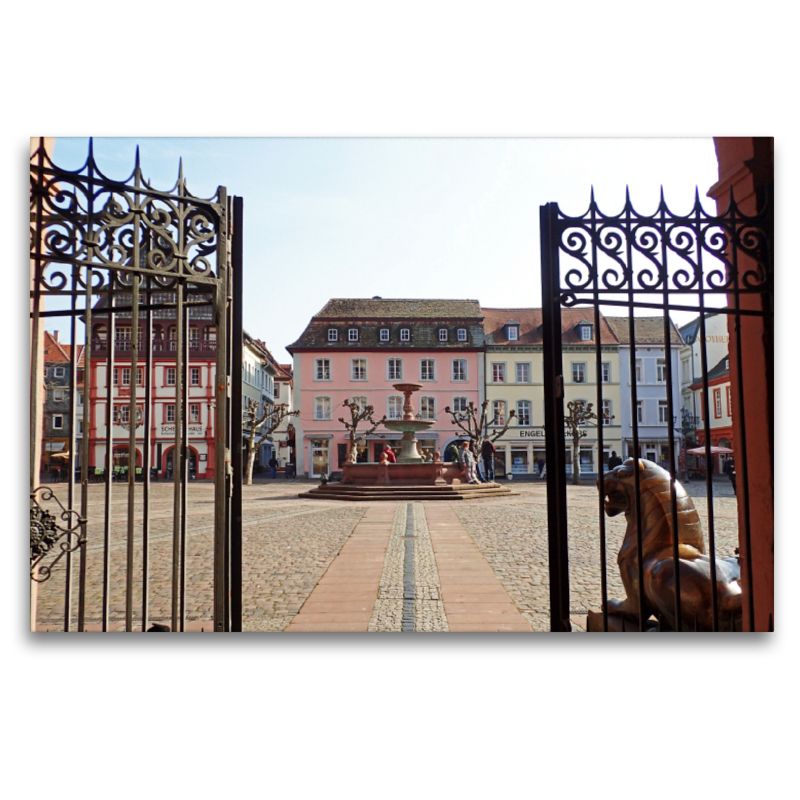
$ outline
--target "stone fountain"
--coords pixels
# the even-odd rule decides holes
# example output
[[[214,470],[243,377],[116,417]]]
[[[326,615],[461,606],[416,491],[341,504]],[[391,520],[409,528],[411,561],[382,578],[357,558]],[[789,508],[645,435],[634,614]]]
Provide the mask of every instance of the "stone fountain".
[[[406,383],[399,383],[392,386],[404,395],[403,416],[401,420],[386,420],[383,425],[388,429],[404,433],[400,441],[401,451],[396,463],[403,464],[415,464],[424,462],[423,456],[419,453],[416,433],[428,429],[434,424],[434,420],[415,419],[412,398],[413,393],[423,388],[422,384]]]

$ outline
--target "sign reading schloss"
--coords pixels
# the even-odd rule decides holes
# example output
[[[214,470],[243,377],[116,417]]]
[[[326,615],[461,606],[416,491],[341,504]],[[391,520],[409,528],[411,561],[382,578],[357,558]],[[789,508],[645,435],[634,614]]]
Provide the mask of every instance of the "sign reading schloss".
[[[204,426],[201,424],[188,424],[188,437],[204,437]],[[163,437],[170,436],[175,436],[175,423],[171,424],[164,424],[160,425],[159,435]]]

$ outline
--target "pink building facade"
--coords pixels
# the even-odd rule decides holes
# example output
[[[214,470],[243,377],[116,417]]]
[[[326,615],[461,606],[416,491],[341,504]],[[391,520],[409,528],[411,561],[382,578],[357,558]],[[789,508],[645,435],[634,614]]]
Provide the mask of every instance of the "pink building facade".
[[[350,413],[343,405],[344,399],[374,406],[374,418],[401,419],[403,396],[392,385],[403,382],[423,385],[413,398],[417,416],[435,421],[428,431],[418,436],[421,451],[426,454],[439,450],[444,456],[450,444],[462,438],[444,408],[463,409],[471,402],[478,405],[483,401],[483,318],[477,300],[392,300],[374,299],[332,299],[311,321],[299,339],[287,348],[294,358],[294,405],[302,414],[295,420],[297,451],[297,475],[314,478],[340,471],[351,445],[341,417],[350,420]],[[398,449],[401,434],[380,427],[359,448],[359,461],[376,462],[386,442]]]

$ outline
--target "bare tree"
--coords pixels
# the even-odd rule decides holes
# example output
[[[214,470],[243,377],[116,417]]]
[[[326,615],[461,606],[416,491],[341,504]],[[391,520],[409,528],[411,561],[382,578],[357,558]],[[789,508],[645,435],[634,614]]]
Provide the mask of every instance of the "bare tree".
[[[243,416],[243,433],[248,441],[248,448],[247,461],[244,476],[244,485],[252,485],[252,481],[255,456],[259,448],[272,434],[286,418],[300,415],[300,410],[289,410],[288,404],[282,404],[270,406],[265,405],[263,413],[258,415],[258,402],[250,398]]]
[[[343,418],[338,419],[346,428],[350,436],[350,448],[348,454],[348,459],[354,460],[351,455],[355,452],[357,455],[357,444],[364,440],[386,421],[387,417],[384,415],[381,419],[377,421],[373,419],[374,409],[373,405],[366,405],[362,408],[359,403],[345,399],[342,406],[349,409],[351,416],[350,422]],[[366,422],[373,427],[367,429],[362,435],[357,435],[358,425],[363,422]]]
[[[454,411],[448,406],[443,410],[451,416],[452,423],[463,431],[469,439],[472,452],[476,459],[476,463],[480,463],[481,449],[484,441],[493,442],[505,434],[509,427],[512,419],[516,416],[516,412],[511,410],[505,423],[502,427],[497,427],[489,433],[489,426],[498,426],[498,418],[489,414],[490,399],[485,399],[482,403],[479,410],[471,400],[468,404],[465,411],[461,412]]]
[[[614,419],[614,415],[608,415],[605,411],[600,418],[592,411],[593,404],[589,403],[585,406],[582,400],[567,402],[568,413],[565,417],[565,425],[567,429],[567,433],[572,439],[572,485],[580,485],[580,440],[587,435],[586,425],[597,425],[597,420],[601,419],[604,421]]]

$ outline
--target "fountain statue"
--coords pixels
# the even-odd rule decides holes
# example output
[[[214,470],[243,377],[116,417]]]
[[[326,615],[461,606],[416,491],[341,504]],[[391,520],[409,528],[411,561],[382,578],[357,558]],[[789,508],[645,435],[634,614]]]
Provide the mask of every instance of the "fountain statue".
[[[400,441],[401,451],[397,459],[398,464],[416,464],[425,462],[423,457],[419,452],[415,433],[429,429],[434,424],[434,420],[428,420],[416,419],[414,415],[414,409],[411,398],[413,393],[423,388],[422,384],[406,383],[399,383],[392,386],[404,395],[403,416],[401,420],[386,420],[383,425],[390,430],[402,432],[403,436]]]

